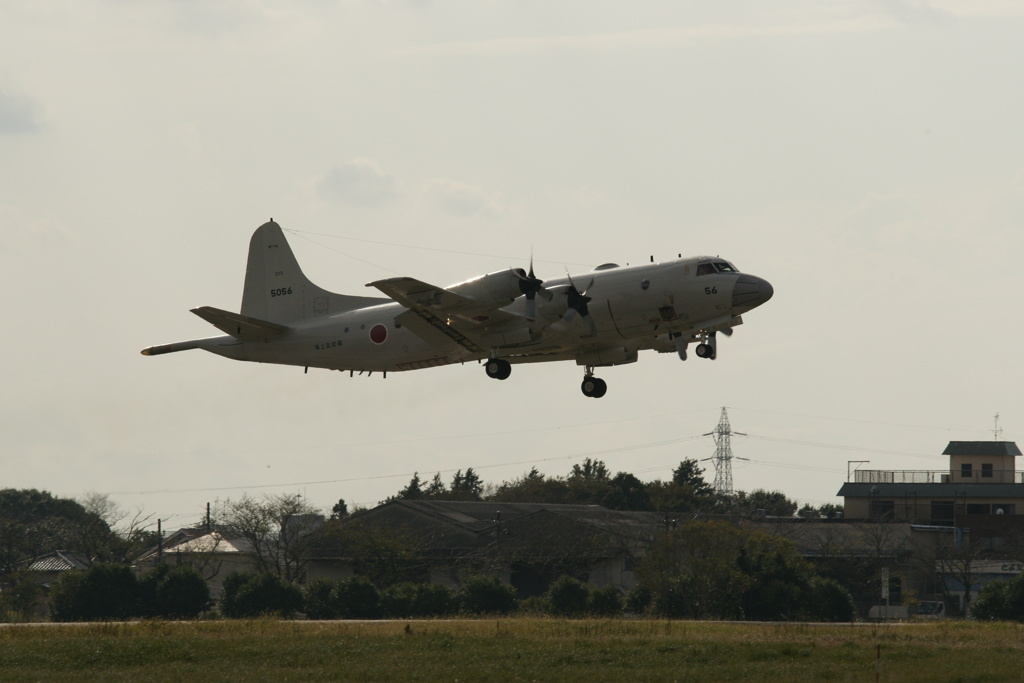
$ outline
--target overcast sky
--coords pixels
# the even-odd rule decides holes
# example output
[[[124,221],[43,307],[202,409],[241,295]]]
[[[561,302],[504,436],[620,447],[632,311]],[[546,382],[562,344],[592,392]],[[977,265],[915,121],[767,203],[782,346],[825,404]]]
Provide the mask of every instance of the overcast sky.
[[[494,484],[536,468],[560,476],[588,456],[647,480],[668,478],[681,459],[711,457],[720,409],[727,405],[734,430],[736,489],[776,488],[802,503],[833,503],[853,459],[872,469],[943,469],[948,440],[991,440],[997,411],[1005,440],[1024,440],[1021,360],[1024,235],[1024,3],[1000,0],[723,2],[236,0],[12,0],[0,4],[0,252],[4,259],[0,487],[37,488],[73,498],[94,490],[175,526],[197,522],[207,501],[297,491],[327,510],[339,499],[370,507],[403,487],[416,470],[425,478],[471,467]],[[146,346],[218,334],[188,309],[204,304],[238,311],[249,236],[272,216],[285,230],[308,277],[332,292],[372,294],[363,284],[399,274],[445,285],[534,259],[540,278],[602,264],[715,253],[774,284],[775,297],[721,343],[716,362],[645,352],[636,364],[601,370],[609,395],[596,401],[580,394],[581,369],[569,362],[517,366],[508,382],[494,382],[476,364],[368,377],[235,362],[198,351],[148,358],[138,354]]]

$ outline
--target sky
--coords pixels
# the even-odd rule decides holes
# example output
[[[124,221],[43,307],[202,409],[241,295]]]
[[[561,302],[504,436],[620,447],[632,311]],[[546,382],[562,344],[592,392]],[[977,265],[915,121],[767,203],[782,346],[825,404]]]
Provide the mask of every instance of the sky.
[[[947,441],[996,439],[1024,442],[1021,294],[1024,290],[1024,87],[1024,4],[1000,0],[715,2],[461,0],[11,0],[0,4],[0,278],[7,311],[0,341],[0,487],[37,488],[75,499],[96,491],[173,529],[198,522],[208,502],[299,492],[315,507],[373,506],[405,486],[415,471],[427,479],[471,467],[493,485],[536,469],[557,477],[589,457],[648,481],[667,478],[682,459],[701,459],[707,481],[714,479],[712,432],[725,406],[732,426],[734,488],[780,490],[801,504],[832,504],[850,469],[942,470]],[[510,380],[495,383],[475,364],[372,376],[235,362],[199,351],[143,358],[146,346],[219,334],[188,310],[201,304],[238,311],[250,234],[271,216],[283,226],[307,277],[331,292],[375,295],[364,283],[398,274],[446,285],[533,260],[539,277],[555,278],[607,262],[636,263],[682,255],[717,254],[773,284],[776,295],[720,343],[716,361],[644,352],[638,363],[600,370],[610,389],[600,401],[580,394],[581,369],[570,362],[517,365]]]

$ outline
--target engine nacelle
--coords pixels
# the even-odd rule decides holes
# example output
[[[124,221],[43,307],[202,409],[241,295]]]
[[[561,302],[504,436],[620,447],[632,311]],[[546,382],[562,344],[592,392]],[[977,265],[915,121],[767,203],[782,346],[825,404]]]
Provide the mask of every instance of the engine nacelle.
[[[511,269],[505,269],[450,286],[448,290],[479,303],[487,307],[502,307],[508,305],[523,294],[521,287],[521,276],[525,277],[525,271],[519,274]]]

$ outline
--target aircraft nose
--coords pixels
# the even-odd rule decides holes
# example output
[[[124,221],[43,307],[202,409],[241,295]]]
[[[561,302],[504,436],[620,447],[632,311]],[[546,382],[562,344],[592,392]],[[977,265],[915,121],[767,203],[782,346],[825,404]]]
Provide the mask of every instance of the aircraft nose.
[[[774,289],[768,281],[758,277],[744,274],[739,276],[734,286],[731,303],[734,309],[750,310],[768,301],[774,295]]]

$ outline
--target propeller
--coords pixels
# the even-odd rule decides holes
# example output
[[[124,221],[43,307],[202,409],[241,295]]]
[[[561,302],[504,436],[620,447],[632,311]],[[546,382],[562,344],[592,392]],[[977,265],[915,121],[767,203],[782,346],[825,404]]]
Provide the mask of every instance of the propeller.
[[[538,292],[542,293],[549,300],[554,296],[543,287],[543,281],[535,276],[533,264],[533,258],[531,254],[529,273],[525,273],[521,268],[515,268],[511,270],[519,279],[519,286],[520,290],[526,299],[526,309],[525,313],[527,320],[532,321],[536,318],[536,296]]]
[[[590,337],[596,336],[597,332],[596,326],[589,314],[588,303],[593,299],[586,294],[595,281],[592,279],[585,289],[581,292],[576,286],[570,275],[569,278],[570,287],[567,293],[567,303],[568,309],[563,317],[563,322],[568,325],[575,317],[578,314],[586,326]]]

